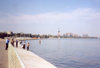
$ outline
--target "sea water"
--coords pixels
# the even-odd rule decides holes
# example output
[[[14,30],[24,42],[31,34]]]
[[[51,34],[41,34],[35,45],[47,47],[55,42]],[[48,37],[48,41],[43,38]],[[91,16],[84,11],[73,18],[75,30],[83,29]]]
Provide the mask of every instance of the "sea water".
[[[27,40],[29,41],[31,46],[30,47],[30,51],[34,52],[34,53],[43,58],[46,60],[59,68],[100,68],[100,39],[76,39],[68,38],[70,39],[65,39],[61,38],[63,39],[49,39],[33,40]]]

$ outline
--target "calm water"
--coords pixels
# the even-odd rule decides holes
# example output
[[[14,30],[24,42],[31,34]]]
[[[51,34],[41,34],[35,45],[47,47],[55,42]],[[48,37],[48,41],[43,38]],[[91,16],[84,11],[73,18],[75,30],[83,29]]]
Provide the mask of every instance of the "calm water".
[[[30,48],[31,51],[43,58],[53,64],[59,68],[100,68],[100,39],[43,39],[42,41],[41,39],[41,43],[39,40],[33,40],[29,41],[31,45]]]

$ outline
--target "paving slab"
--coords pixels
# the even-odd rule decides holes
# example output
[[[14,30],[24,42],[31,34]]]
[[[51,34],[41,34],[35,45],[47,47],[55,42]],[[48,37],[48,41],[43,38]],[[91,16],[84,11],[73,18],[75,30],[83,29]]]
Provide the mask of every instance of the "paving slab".
[[[5,45],[5,40],[1,40],[0,38],[0,68],[8,68],[8,50],[5,50],[5,49],[6,43]]]
[[[25,67],[26,68],[58,68],[47,61],[42,58],[38,56],[32,52],[25,50],[24,50],[21,48],[16,48],[16,50],[23,63]]]

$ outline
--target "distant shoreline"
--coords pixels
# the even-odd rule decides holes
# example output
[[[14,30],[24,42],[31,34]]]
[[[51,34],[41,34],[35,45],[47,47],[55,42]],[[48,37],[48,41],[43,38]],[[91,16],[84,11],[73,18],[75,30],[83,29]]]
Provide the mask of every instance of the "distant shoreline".
[[[29,40],[34,40],[47,39],[100,39],[100,38],[33,38],[21,37],[14,37],[16,38],[12,37],[5,37],[4,39],[0,38],[0,40],[5,40],[7,38],[12,38],[16,39],[20,41]]]

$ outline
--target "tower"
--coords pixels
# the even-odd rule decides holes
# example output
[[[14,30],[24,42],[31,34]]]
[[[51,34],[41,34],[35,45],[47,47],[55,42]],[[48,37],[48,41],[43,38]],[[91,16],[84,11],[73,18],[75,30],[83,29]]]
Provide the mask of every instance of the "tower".
[[[57,35],[59,39],[60,37],[60,30],[58,28],[58,35]]]

